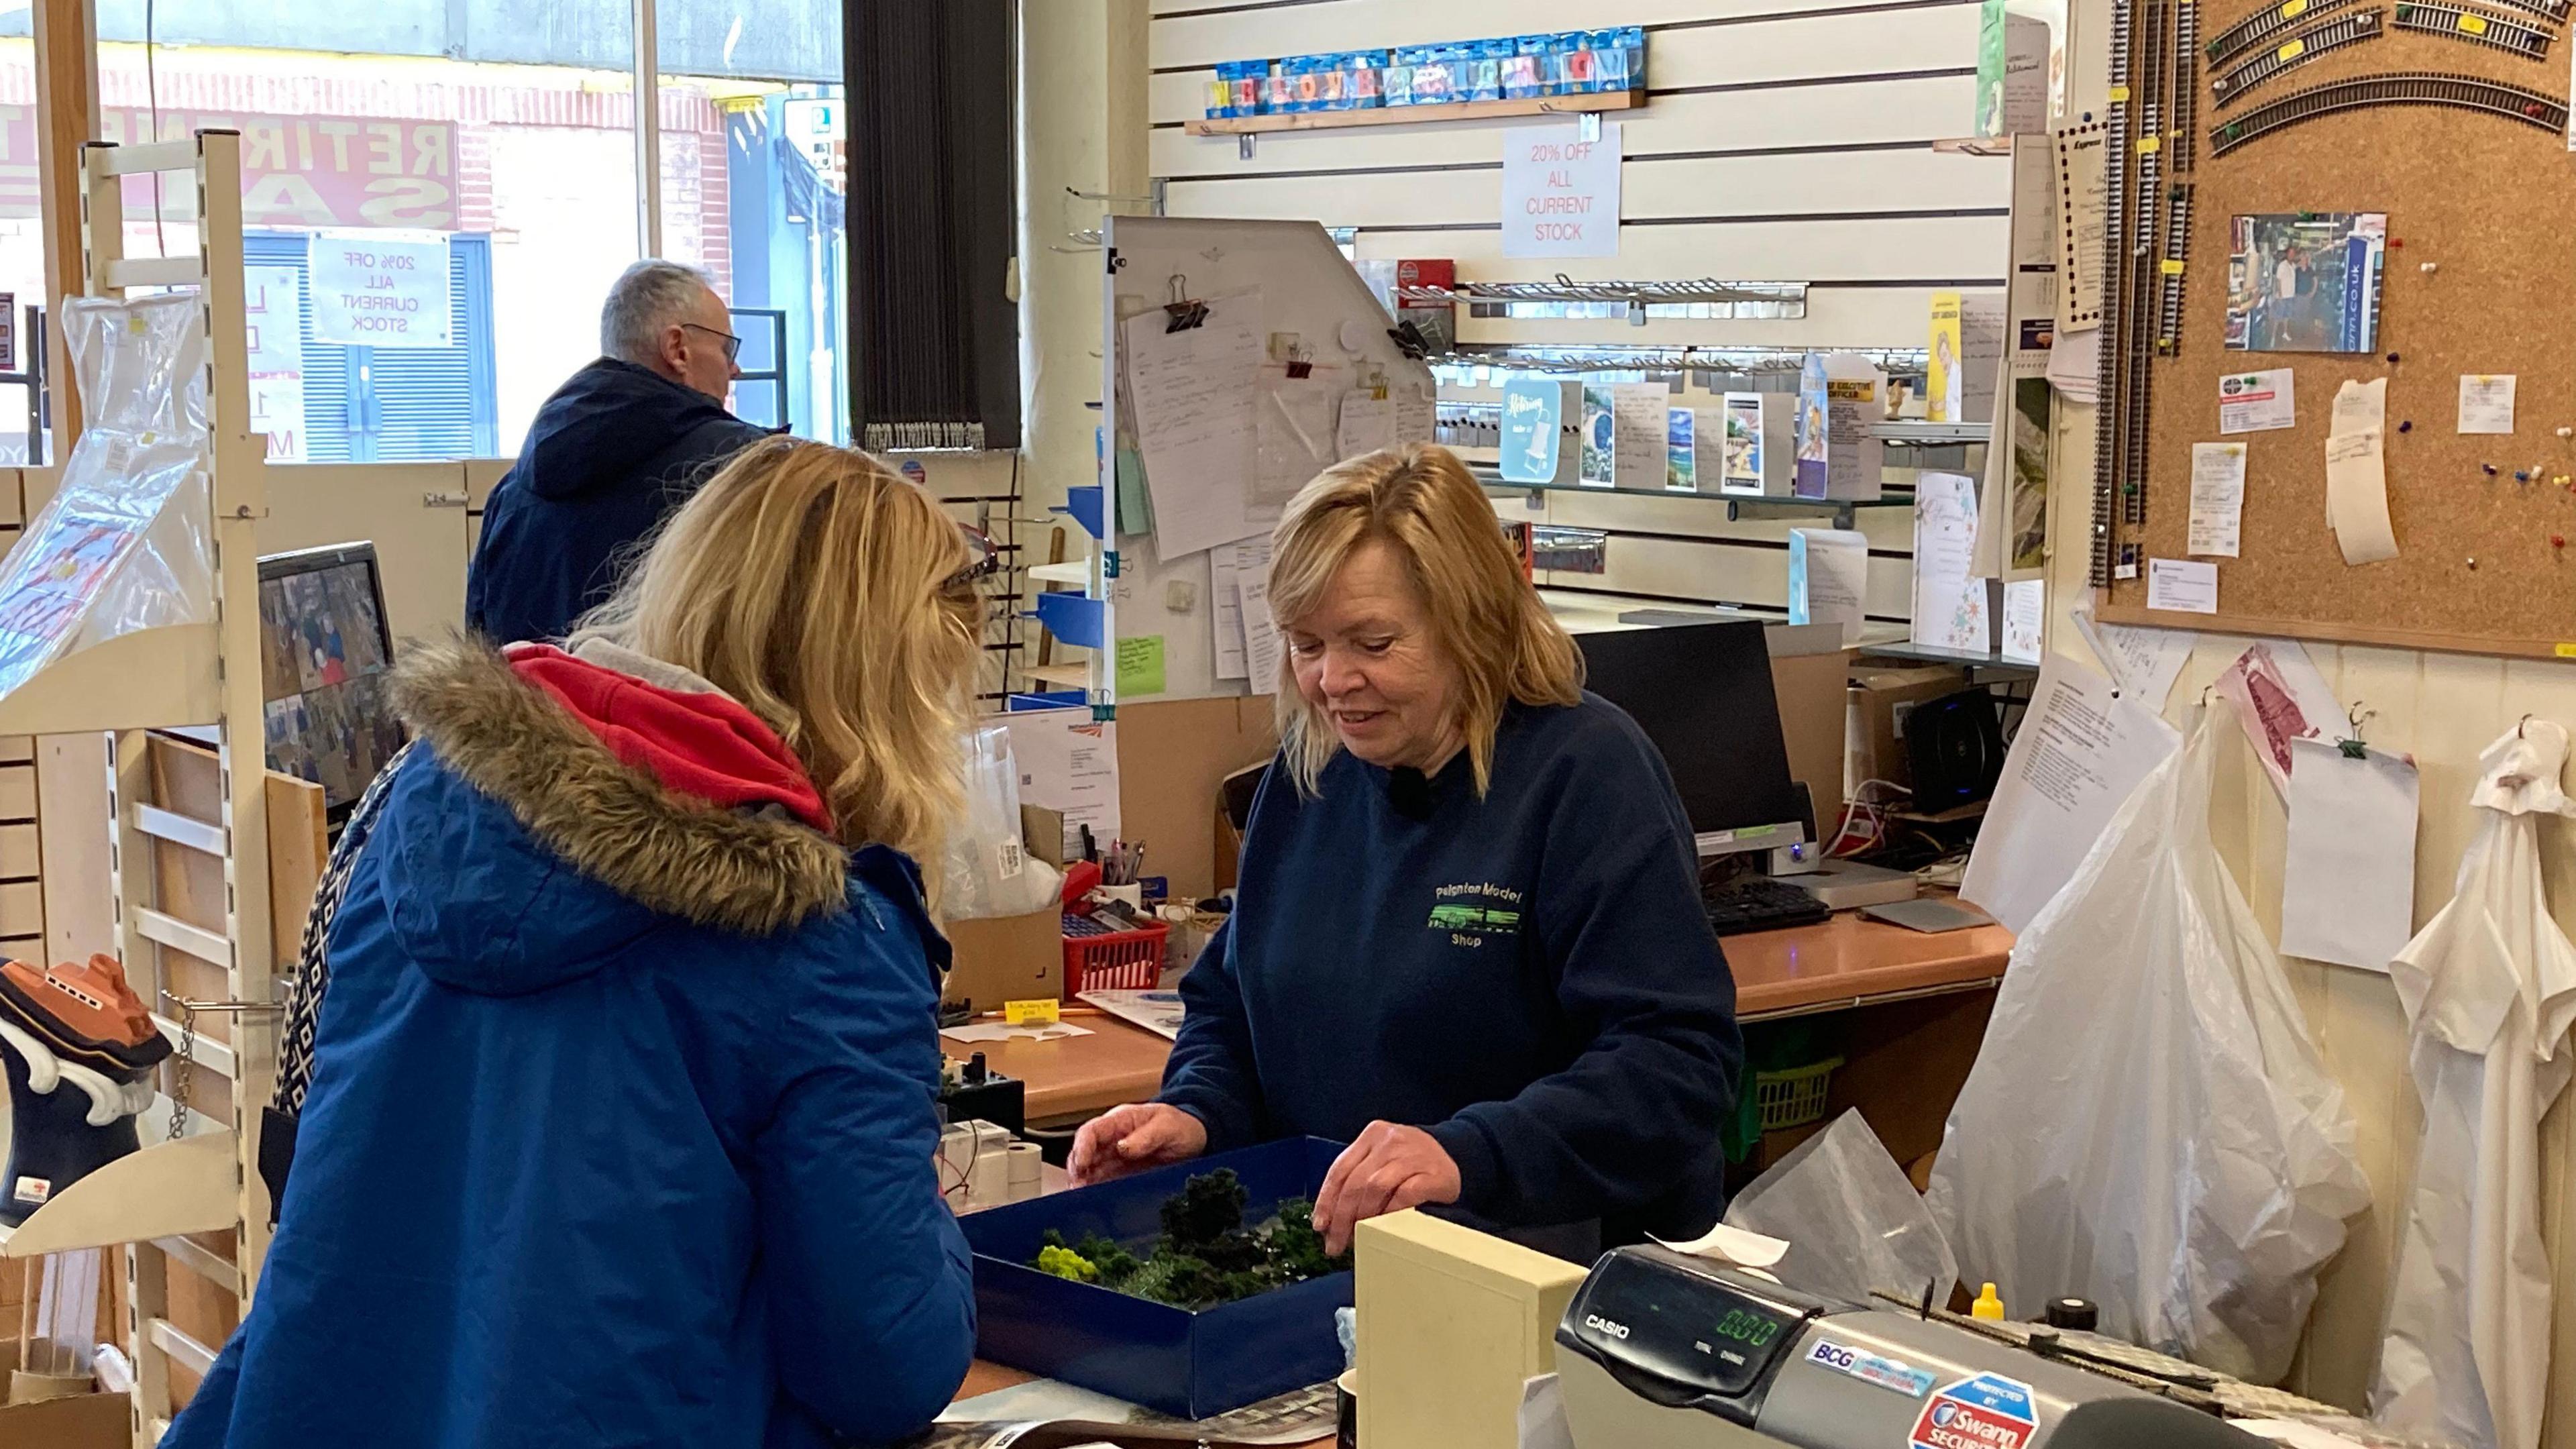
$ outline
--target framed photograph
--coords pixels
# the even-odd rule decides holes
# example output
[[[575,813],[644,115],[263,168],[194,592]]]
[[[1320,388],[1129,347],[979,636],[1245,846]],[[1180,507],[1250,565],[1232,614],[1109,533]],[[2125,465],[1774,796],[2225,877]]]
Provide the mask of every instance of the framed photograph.
[[[2241,215],[2232,217],[2228,307],[2223,345],[2230,349],[2259,352],[2367,353],[2376,351],[2387,219],[2384,213],[2311,212],[2307,213]]]

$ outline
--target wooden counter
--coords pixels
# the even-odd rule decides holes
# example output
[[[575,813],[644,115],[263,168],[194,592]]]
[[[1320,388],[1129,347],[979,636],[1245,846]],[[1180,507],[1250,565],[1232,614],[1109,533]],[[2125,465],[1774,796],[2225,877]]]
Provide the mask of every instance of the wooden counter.
[[[1721,942],[1737,983],[1739,1018],[1749,1021],[1837,1010],[1868,1003],[1979,989],[2000,982],[2014,939],[2001,925],[1930,935],[1844,913],[1821,925],[1727,937]],[[1108,1016],[1084,1015],[1068,1018],[1094,1034],[1065,1040],[969,1044],[943,1040],[943,1050],[960,1061],[983,1049],[992,1068],[1027,1083],[1027,1117],[1033,1124],[1092,1114],[1122,1103],[1147,1099],[1157,1089],[1169,1044],[1161,1038]]]

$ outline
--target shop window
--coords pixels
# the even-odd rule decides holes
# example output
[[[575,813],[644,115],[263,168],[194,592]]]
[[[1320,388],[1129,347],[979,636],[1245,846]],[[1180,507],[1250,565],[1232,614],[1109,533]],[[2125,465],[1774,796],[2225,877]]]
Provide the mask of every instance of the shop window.
[[[252,313],[253,414],[269,435],[271,460],[301,462],[401,462],[490,455],[497,450],[489,237],[468,233],[445,237],[447,345],[436,348],[335,343],[317,332],[331,322],[315,299],[309,259],[316,239],[306,232],[256,232],[244,238]]]

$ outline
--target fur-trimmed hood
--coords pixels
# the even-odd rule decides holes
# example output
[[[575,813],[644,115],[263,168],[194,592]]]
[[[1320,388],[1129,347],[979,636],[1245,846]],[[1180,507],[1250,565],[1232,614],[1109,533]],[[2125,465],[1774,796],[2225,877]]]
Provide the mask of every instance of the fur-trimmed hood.
[[[413,646],[395,673],[396,705],[417,738],[463,783],[504,807],[537,845],[588,879],[652,913],[748,936],[769,936],[846,908],[851,853],[794,814],[815,815],[820,803],[776,735],[727,696],[679,694],[545,650],[546,659],[519,662],[478,641],[454,638]],[[703,794],[674,790],[665,778],[699,786]]]

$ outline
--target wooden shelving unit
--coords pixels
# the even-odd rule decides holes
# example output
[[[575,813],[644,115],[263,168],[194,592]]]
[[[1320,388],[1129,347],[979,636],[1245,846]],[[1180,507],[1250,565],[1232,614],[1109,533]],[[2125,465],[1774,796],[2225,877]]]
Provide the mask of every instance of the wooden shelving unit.
[[[1184,131],[1193,136],[1245,135],[1394,125],[1425,124],[1623,111],[1643,107],[1646,93],[1633,90],[1532,98],[1237,117],[1207,118],[1184,121]]]

